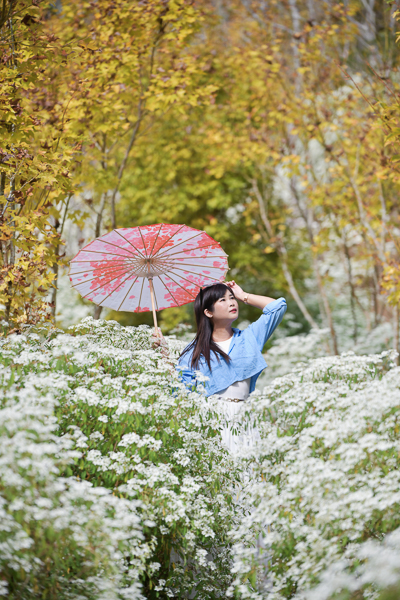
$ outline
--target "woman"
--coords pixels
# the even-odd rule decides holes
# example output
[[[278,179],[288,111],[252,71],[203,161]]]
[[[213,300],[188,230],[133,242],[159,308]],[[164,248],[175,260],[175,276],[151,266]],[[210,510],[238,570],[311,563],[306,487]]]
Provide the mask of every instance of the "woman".
[[[190,388],[198,387],[196,371],[199,371],[208,378],[205,384],[205,396],[217,395],[226,402],[226,411],[228,419],[232,422],[241,404],[255,388],[258,377],[267,365],[261,353],[264,345],[281,321],[286,310],[286,302],[284,298],[274,299],[264,296],[245,293],[233,280],[225,283],[218,283],[201,289],[195,300],[194,307],[198,332],[192,343],[183,351],[177,366],[182,381]],[[262,310],[262,316],[243,331],[232,327],[233,322],[239,317],[238,300]],[[232,452],[236,451],[238,444],[242,445],[243,439],[233,434],[230,426],[223,431],[223,441]]]

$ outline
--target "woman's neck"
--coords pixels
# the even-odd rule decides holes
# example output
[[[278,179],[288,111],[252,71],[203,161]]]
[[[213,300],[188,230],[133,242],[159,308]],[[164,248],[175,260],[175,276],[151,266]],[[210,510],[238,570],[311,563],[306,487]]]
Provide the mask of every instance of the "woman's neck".
[[[227,325],[220,325],[222,326],[214,325],[214,326],[212,334],[212,340],[218,343],[218,342],[222,342],[226,341],[231,338],[233,334],[233,330],[231,324]]]

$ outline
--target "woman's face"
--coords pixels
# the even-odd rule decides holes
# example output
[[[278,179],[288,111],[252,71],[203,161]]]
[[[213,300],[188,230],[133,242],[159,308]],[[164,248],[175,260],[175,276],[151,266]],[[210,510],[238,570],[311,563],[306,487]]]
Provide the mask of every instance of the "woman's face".
[[[227,290],[224,296],[219,299],[214,303],[212,311],[206,310],[204,311],[207,316],[212,318],[214,324],[218,321],[223,322],[229,321],[233,322],[237,318],[239,314],[238,307],[238,303],[232,292],[229,290]]]

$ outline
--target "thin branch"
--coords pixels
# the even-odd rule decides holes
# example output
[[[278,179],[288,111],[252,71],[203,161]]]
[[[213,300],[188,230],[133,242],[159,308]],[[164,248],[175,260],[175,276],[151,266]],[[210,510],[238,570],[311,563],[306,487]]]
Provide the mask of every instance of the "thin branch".
[[[142,99],[140,97],[138,107],[138,117],[133,131],[126,150],[125,155],[120,166],[117,177],[117,183],[113,191],[111,198],[112,227],[114,230],[117,226],[116,222],[115,207],[115,199],[120,186],[120,184],[130,153],[136,139],[137,134],[141,123],[142,117]]]
[[[381,180],[379,178],[378,182],[380,201],[381,199],[382,221],[381,241],[382,247],[382,251],[384,255],[386,251],[386,223],[388,219],[387,213],[386,202],[383,191],[383,185]]]
[[[311,225],[308,220],[308,215],[313,212],[309,211],[306,214],[302,209],[299,194],[293,182],[291,182],[290,188],[291,188],[293,196],[299,209],[300,213],[305,221],[306,228],[309,236],[309,240],[312,247],[311,250],[311,254],[314,271],[318,287],[331,335],[334,354],[339,354],[336,332],[335,329],[330,305],[319,268],[319,260],[313,248],[314,244],[314,236]]]
[[[114,230],[117,226],[115,208],[115,201],[120,185],[122,177],[128,161],[129,156],[138,134],[140,126],[144,117],[144,113],[146,102],[144,98],[143,80],[141,73],[141,65],[139,68],[139,77],[141,89],[138,106],[137,119],[123,159],[118,171],[117,182],[111,196],[111,211],[112,227]],[[150,55],[149,70],[150,79],[153,74],[155,55],[158,45],[165,31],[167,25],[160,17],[160,26],[152,47]],[[169,11],[167,8],[165,12]]]
[[[60,232],[60,236],[62,235],[63,231],[67,216],[69,205],[70,201],[72,197],[72,192],[70,195],[69,193],[67,200],[64,215],[61,226]]]
[[[101,201],[99,209],[99,212],[95,211],[97,215],[96,221],[95,232],[95,238],[97,238],[100,236],[101,232],[102,217],[105,206],[105,205],[107,198],[107,193],[103,192]]]
[[[288,257],[286,247],[281,237],[275,236],[276,241],[274,244],[281,260],[282,268],[284,274],[289,287],[290,292],[303,315],[312,328],[319,329],[319,327],[310,314],[301,299],[293,280],[292,275],[288,266]],[[266,212],[264,200],[255,179],[251,179],[252,190],[258,201],[261,218],[269,238],[274,238],[274,234],[272,226]]]
[[[366,215],[362,200],[360,191],[355,179],[350,175],[349,179],[354,193],[356,198],[359,211],[360,220],[363,225],[368,232],[370,237],[372,240],[377,251],[379,257],[382,263],[386,265],[386,259],[378,240],[370,224]]]

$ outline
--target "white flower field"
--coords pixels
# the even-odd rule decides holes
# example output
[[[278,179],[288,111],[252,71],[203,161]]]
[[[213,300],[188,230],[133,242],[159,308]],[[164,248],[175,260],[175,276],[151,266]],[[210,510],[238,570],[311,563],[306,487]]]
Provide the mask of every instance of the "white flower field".
[[[150,327],[123,327],[114,322],[86,319],[68,331],[27,328],[24,335],[12,335],[0,341],[2,402],[0,416],[0,595],[12,599],[93,599],[190,598],[209,599],[231,597],[276,600],[286,599],[373,598],[394,592],[400,583],[400,444],[399,440],[400,372],[394,351],[362,356],[351,354],[310,359],[253,394],[242,410],[258,422],[261,440],[256,447],[232,458],[222,445],[220,431],[225,418],[215,402],[205,402],[201,394],[187,391],[177,379],[172,365],[183,343],[171,336],[167,338],[171,357],[168,362],[158,350],[151,349]]]
[[[397,537],[392,536],[389,545],[392,558],[374,578],[371,565],[365,565],[364,561],[374,561],[386,546],[385,535],[400,526],[399,414],[400,396],[400,368],[394,365],[395,353],[387,350],[379,355],[357,356],[350,352],[338,357],[319,358],[285,376],[276,379],[246,406],[247,411],[258,414],[262,440],[250,460],[255,470],[255,479],[251,484],[251,498],[257,509],[245,519],[237,532],[236,571],[241,576],[252,567],[248,552],[239,542],[240,534],[254,524],[260,524],[265,532],[265,544],[270,557],[270,569],[259,574],[263,582],[262,594],[249,594],[242,585],[242,595],[255,598],[265,597],[275,600],[286,598],[325,600],[346,589],[353,591],[366,587],[363,598],[376,597],[377,588],[400,581],[400,549],[394,557]]]

